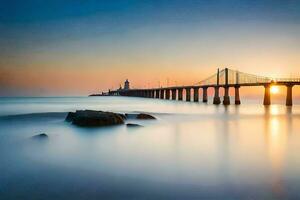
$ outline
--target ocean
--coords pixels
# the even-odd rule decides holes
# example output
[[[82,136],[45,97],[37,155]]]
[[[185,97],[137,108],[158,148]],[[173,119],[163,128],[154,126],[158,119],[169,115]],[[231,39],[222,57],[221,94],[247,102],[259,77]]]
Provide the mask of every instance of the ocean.
[[[219,106],[201,103],[129,97],[29,97],[25,98],[0,98],[0,199],[132,199],[300,199],[300,104],[288,108],[283,104],[276,104],[266,107],[261,104],[260,100],[246,102],[242,100],[242,105]],[[74,126],[64,120],[68,112],[80,109],[102,110],[123,113],[137,113],[144,112],[152,114],[158,120],[139,120],[129,119],[128,122],[142,125],[142,127],[135,128],[122,125],[94,128],[85,128]],[[31,137],[44,132],[50,137],[47,141],[35,141]]]

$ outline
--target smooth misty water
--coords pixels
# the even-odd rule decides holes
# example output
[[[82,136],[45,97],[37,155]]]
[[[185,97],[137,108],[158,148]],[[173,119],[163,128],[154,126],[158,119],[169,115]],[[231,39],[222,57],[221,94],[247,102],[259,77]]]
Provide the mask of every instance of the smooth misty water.
[[[244,104],[240,106],[217,106],[198,103],[122,97],[80,97],[76,98],[0,98],[0,199],[106,199],[110,198],[127,199],[230,199],[300,199],[300,105],[288,109],[283,105],[276,105],[265,107],[259,104]],[[128,128],[124,125],[105,128],[78,128],[64,121],[65,113],[77,109],[91,109],[124,112],[144,111],[152,113],[159,119],[154,121],[132,121],[145,126],[140,128]],[[43,132],[49,135],[49,142],[35,141],[29,137]]]

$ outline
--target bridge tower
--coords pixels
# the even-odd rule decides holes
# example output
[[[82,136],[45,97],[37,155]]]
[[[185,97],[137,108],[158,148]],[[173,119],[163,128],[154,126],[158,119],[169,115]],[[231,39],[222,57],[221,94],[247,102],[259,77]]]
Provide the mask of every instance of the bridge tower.
[[[225,105],[230,105],[229,89],[228,82],[228,68],[225,68],[225,82],[224,91],[225,89],[223,103]]]
[[[127,78],[126,81],[124,83],[124,90],[129,90],[130,88],[130,84]]]
[[[215,92],[213,102],[213,104],[217,105],[221,103],[219,95],[219,69],[218,67],[217,74],[217,84],[214,88]]]
[[[240,85],[239,84],[239,73],[237,70],[236,74],[236,78],[235,93],[235,105],[240,105],[241,104],[239,92]]]

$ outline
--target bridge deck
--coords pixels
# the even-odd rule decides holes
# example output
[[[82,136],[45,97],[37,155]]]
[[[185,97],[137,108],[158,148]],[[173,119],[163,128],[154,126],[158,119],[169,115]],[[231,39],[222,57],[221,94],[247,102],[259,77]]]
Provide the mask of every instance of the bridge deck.
[[[218,84],[220,85],[214,84],[194,86],[176,86],[164,87],[156,88],[138,89],[131,89],[132,91],[135,90],[137,91],[142,90],[162,90],[183,89],[201,88],[218,87],[237,87],[235,86],[244,87],[262,86],[264,86],[269,84],[274,85],[278,85],[282,86],[289,85],[300,85],[300,82],[290,82],[284,81],[286,82],[279,82],[261,83],[251,83],[233,84]]]

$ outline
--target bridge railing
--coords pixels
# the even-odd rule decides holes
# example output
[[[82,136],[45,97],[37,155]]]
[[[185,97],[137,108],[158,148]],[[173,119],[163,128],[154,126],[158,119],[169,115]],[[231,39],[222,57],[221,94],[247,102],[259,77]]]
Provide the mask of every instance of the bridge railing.
[[[276,82],[300,82],[300,78],[274,78],[273,81]]]
[[[274,79],[269,77],[259,76],[247,73],[237,71],[237,70],[228,69],[228,84],[253,84],[266,83],[270,83],[275,80]],[[217,83],[217,73],[216,73],[211,76],[193,85],[200,85],[198,86],[205,85],[216,85]],[[221,85],[225,85],[226,76],[225,69],[221,69],[219,73],[219,84]]]

